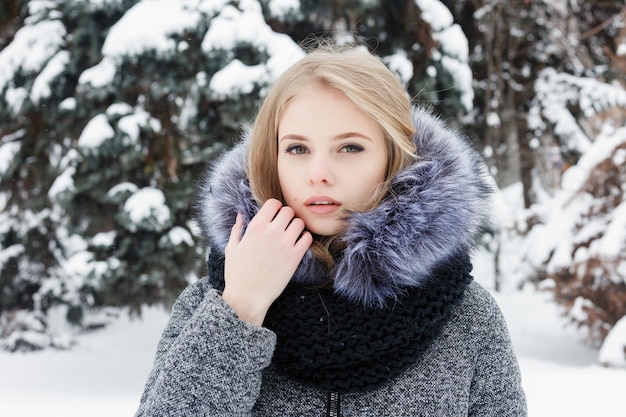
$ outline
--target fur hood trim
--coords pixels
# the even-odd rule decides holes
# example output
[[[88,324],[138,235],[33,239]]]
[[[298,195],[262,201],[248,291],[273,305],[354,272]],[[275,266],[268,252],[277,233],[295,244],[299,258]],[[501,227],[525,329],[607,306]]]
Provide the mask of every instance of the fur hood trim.
[[[423,108],[415,108],[413,114],[416,131],[414,139],[418,152],[419,159],[392,179],[391,192],[373,211],[353,213],[348,220],[343,239],[348,246],[332,271],[327,271],[308,251],[291,280],[304,285],[318,285],[328,281],[330,273],[335,292],[353,302],[367,306],[382,306],[398,298],[409,287],[422,287],[432,284],[433,270],[457,256],[466,254],[473,249],[481,233],[489,224],[487,216],[491,189],[486,168],[481,158],[470,146],[462,135],[444,125],[442,121]],[[198,198],[198,219],[203,235],[213,252],[223,256],[237,212],[242,212],[246,225],[258,211],[259,207],[252,196],[246,173],[248,132],[242,141],[215,161],[201,185]]]

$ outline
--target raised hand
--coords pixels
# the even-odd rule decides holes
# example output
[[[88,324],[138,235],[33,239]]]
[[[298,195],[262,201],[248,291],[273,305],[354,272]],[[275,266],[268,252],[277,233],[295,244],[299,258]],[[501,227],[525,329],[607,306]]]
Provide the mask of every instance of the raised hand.
[[[295,217],[294,210],[275,199],[269,199],[251,221],[242,237],[243,223],[242,215],[238,215],[225,250],[225,286],[222,297],[237,314],[240,319],[261,326],[269,308],[274,301],[284,290],[307,250],[312,243],[313,239],[310,233],[304,230],[305,226],[301,219]]]

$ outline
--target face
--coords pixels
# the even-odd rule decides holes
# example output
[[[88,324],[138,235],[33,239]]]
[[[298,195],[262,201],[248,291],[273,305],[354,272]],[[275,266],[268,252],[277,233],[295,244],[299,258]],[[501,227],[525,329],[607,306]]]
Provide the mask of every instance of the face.
[[[376,187],[384,181],[387,168],[387,151],[382,128],[366,114],[359,109],[340,91],[316,85],[308,88],[288,104],[278,127],[278,151],[277,166],[280,185],[286,202],[304,222],[308,230],[315,234],[326,236],[337,234],[343,228],[347,211],[363,211],[370,200]]]

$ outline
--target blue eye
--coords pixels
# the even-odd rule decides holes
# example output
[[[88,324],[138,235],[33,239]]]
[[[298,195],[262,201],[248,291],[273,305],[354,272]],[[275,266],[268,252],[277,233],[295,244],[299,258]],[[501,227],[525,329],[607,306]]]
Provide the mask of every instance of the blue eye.
[[[285,150],[286,153],[297,155],[305,154],[307,150],[304,146],[300,145],[289,145]]]
[[[351,153],[356,153],[361,152],[365,149],[362,146],[354,144],[348,144],[344,146],[341,149],[342,152]]]

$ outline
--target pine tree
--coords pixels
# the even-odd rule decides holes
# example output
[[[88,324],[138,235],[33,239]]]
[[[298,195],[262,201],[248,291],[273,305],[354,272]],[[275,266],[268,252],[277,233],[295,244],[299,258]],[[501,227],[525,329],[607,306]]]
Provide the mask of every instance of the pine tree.
[[[0,326],[5,348],[14,350],[66,345],[68,340],[58,337],[47,327],[46,312],[56,306],[65,310],[68,321],[84,327],[90,310],[106,306],[123,306],[138,314],[143,304],[170,304],[184,286],[204,273],[204,255],[192,221],[196,182],[209,160],[230,144],[240,128],[249,121],[261,93],[284,67],[302,51],[286,36],[274,33],[264,22],[259,4],[254,0],[220,4],[191,1],[46,1],[31,0],[22,26],[0,56],[2,103],[0,113],[0,225],[2,293],[0,300]]]
[[[452,14],[440,0],[394,0],[390,1],[352,0],[324,0],[320,1],[300,0],[300,9],[275,17],[272,13],[272,1],[261,0],[269,24],[276,30],[286,33],[296,41],[305,45],[317,36],[332,34],[334,38],[350,43],[354,41],[371,49],[394,71],[405,84],[411,96],[423,104],[433,108],[440,115],[451,123],[461,125],[473,109],[473,99],[472,74],[469,66],[468,41],[460,26],[454,22]]]

